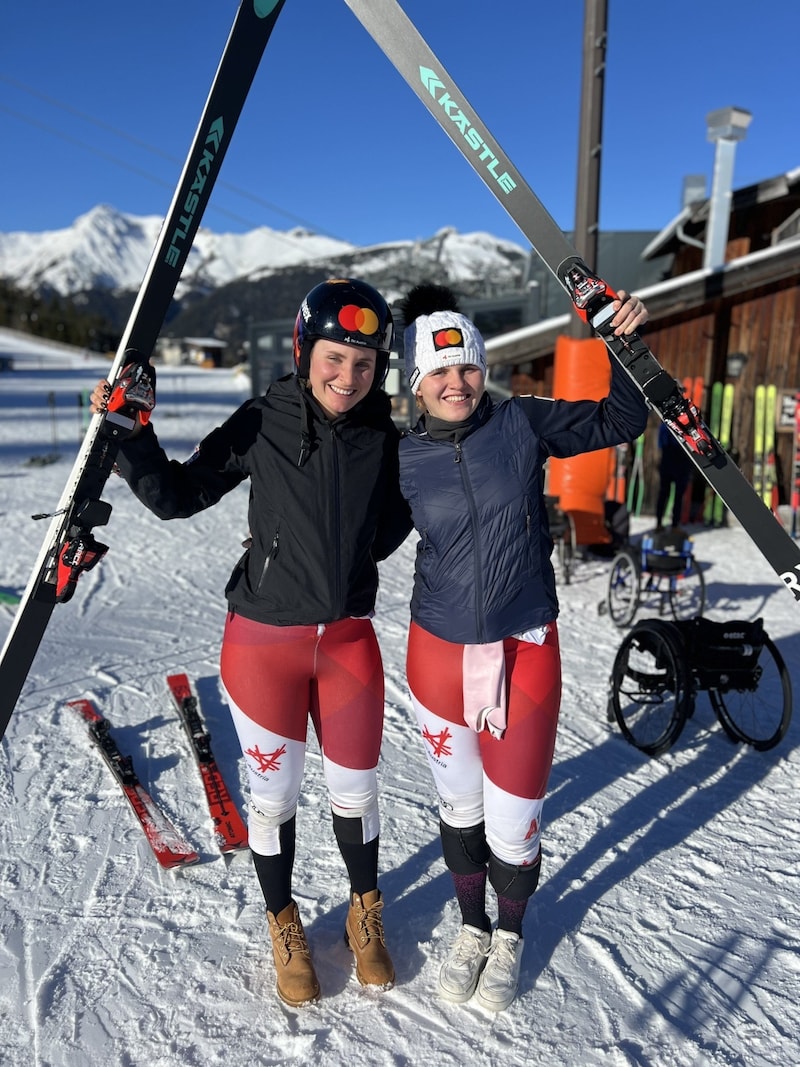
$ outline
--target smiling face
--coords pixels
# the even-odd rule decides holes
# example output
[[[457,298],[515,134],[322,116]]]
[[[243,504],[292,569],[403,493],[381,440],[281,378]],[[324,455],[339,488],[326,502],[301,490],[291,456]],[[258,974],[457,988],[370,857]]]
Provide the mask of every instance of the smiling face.
[[[431,371],[422,378],[416,395],[429,413],[433,416],[444,421],[457,422],[468,418],[476,409],[485,389],[485,382],[482,370],[475,364],[461,364]]]
[[[374,380],[377,354],[375,349],[358,347],[324,339],[320,339],[314,343],[311,355],[308,381],[313,395],[323,408],[328,418],[332,419],[349,411],[367,395]]]

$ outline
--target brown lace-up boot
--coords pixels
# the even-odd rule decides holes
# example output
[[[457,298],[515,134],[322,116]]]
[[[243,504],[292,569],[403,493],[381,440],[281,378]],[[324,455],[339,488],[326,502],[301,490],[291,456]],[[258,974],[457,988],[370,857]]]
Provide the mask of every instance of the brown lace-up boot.
[[[287,1005],[296,1006],[319,999],[320,989],[296,903],[292,901],[276,916],[267,910],[267,916],[277,975],[277,993]]]
[[[392,962],[385,945],[383,924],[381,914],[383,903],[380,892],[377,888],[361,896],[353,892],[346,921],[345,940],[355,957],[357,976],[362,985],[372,985],[390,988],[394,982],[395,974]]]

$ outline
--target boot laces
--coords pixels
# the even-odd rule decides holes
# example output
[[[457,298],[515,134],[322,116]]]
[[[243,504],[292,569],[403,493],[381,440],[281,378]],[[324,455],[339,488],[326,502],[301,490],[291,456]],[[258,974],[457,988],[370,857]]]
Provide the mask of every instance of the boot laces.
[[[310,950],[302,927],[297,922],[291,921],[278,929],[279,936],[285,950],[290,956],[299,955],[305,956],[310,958]]]
[[[365,938],[369,941],[376,940],[383,944],[385,943],[385,937],[381,914],[384,902],[380,898],[368,908],[363,908],[361,914],[358,918],[358,923],[359,931],[364,934]]]

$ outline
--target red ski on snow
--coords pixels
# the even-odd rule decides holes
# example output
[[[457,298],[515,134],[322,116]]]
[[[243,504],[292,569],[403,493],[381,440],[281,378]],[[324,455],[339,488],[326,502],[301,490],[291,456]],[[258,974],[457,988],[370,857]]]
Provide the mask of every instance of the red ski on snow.
[[[119,784],[138,820],[157,860],[162,867],[168,869],[181,867],[198,862],[199,855],[172,824],[140,782],[134,770],[131,757],[122,754],[111,734],[111,725],[91,700],[83,698],[68,702],[68,706],[76,710],[87,724],[90,737]]]
[[[183,672],[167,676],[167,684],[192,748],[204,785],[209,811],[213,820],[215,837],[220,851],[226,853],[248,847],[247,828],[227,789],[211,749],[210,735],[205,729],[200,713],[198,701],[192,690],[188,676]]]

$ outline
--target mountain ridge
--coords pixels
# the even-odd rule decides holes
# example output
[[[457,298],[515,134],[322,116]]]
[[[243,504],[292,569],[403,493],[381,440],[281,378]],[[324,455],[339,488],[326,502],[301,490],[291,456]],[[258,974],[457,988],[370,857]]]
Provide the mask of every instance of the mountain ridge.
[[[219,233],[200,227],[161,331],[165,337],[213,336],[239,350],[246,342],[253,324],[293,318],[303,293],[330,276],[357,276],[371,283],[393,304],[397,304],[412,285],[428,279],[449,285],[468,309],[495,297],[525,303],[525,321],[531,322],[566,312],[571,307],[562,287],[531,248],[479,231],[464,234],[448,226],[427,237],[394,240],[364,247],[299,228],[280,232],[263,226],[242,234]],[[103,336],[121,335],[154,250],[164,220],[155,216],[134,216],[102,203],[80,217],[68,228],[37,233],[0,233],[0,278],[23,292],[68,303],[80,314],[103,322]],[[657,279],[660,265],[642,261],[641,254],[653,232],[600,233],[597,265],[628,291]]]
[[[189,294],[205,294],[232,283],[259,281],[277,272],[327,263],[359,263],[361,277],[384,272],[387,264],[413,260],[416,256],[445,265],[452,278],[468,281],[497,276],[498,282],[506,286],[517,283],[529,255],[522,246],[483,233],[461,234],[448,227],[422,240],[400,240],[365,248],[300,228],[280,232],[264,226],[241,234],[219,233],[200,227],[175,294],[180,301]],[[70,227],[38,233],[20,232],[0,234],[0,276],[24,290],[48,292],[67,297],[94,290],[136,292],[145,273],[164,220],[158,217],[129,215],[103,203],[77,218]]]

